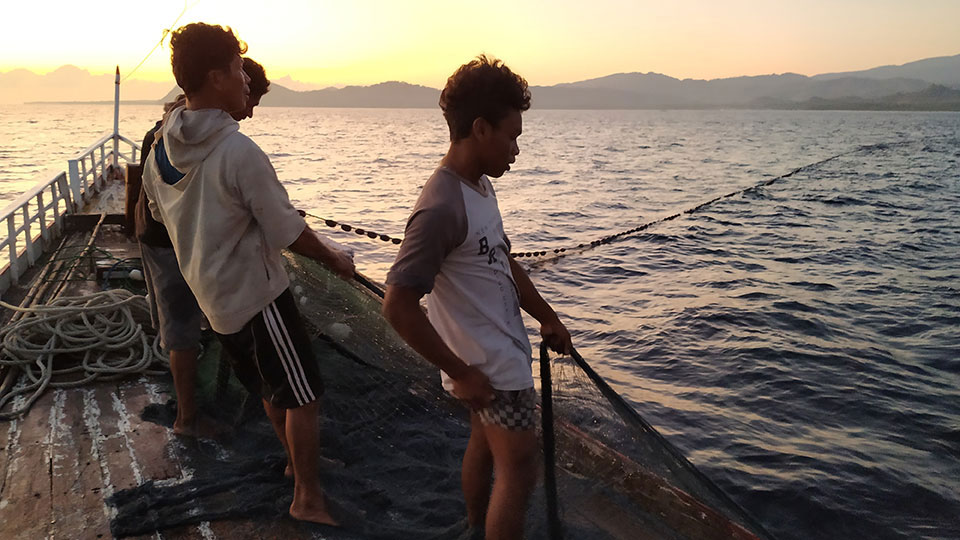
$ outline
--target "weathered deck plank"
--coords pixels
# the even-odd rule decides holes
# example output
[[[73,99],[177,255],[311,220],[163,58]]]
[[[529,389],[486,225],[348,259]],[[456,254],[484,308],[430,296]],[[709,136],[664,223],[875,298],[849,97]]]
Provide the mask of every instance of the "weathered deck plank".
[[[3,448],[0,464],[0,536],[12,536],[12,523],[8,524],[6,515],[15,511],[10,503],[9,491],[10,479],[13,475],[9,466],[19,447],[20,428],[22,423],[19,419],[14,419],[2,425],[2,432]]]
[[[143,378],[122,383],[119,390],[120,400],[125,406],[129,428],[128,438],[144,479],[160,480],[182,478],[181,467],[173,453],[169,451],[168,446],[172,432],[166,427],[150,422],[143,421],[140,417],[143,409],[155,401],[146,387],[148,381]]]
[[[117,490],[133,487],[141,483],[138,465],[132,461],[125,431],[127,429],[126,416],[121,417],[117,409],[116,403],[119,399],[115,382],[95,385],[86,403],[89,414],[96,417],[97,441],[100,461],[105,487],[103,495],[108,496]]]
[[[0,525],[3,538],[20,539],[44,538],[48,536],[51,518],[51,477],[49,451],[50,419],[54,395],[49,392],[39,398],[19,426],[19,439],[12,449],[0,512]]]
[[[246,519],[242,520],[227,520],[212,522],[210,524],[210,529],[217,538],[248,538],[257,540],[261,539],[265,540],[275,538],[298,538],[294,535],[290,535],[287,531],[276,530],[272,527],[265,532],[264,523]]]
[[[19,433],[19,424],[17,420],[12,420],[8,422],[0,422],[0,501],[4,500],[5,491],[4,490],[7,478],[7,469],[9,458],[13,451],[11,441],[14,441]]]
[[[60,412],[56,417],[52,427],[51,452],[53,460],[52,496],[53,518],[52,537],[57,538],[76,538],[77,531],[83,531],[83,536],[93,539],[110,538],[108,512],[103,501],[104,484],[95,448],[95,442],[84,420],[84,407],[83,390],[75,389],[55,393],[55,403]]]
[[[144,377],[134,380],[129,380],[120,385],[119,394],[127,414],[127,422],[129,426],[128,439],[144,480],[172,480],[183,479],[185,475],[175,449],[177,445],[171,440],[174,435],[169,428],[153,423],[143,421],[140,417],[143,410],[147,405],[161,402],[161,397],[156,384]],[[162,531],[159,536],[166,539],[203,540],[213,538],[204,528],[210,525],[187,525]],[[157,539],[157,534],[132,538]]]

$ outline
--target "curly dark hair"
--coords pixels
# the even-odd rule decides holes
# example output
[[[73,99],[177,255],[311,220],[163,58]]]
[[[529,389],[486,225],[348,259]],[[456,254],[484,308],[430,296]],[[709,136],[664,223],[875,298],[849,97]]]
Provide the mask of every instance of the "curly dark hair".
[[[512,71],[500,60],[481,55],[470,62],[459,67],[454,74],[450,76],[440,96],[439,103],[449,128],[451,141],[455,142],[469,136],[475,119],[483,118],[495,127],[512,110],[523,112],[529,109],[531,97],[526,80]]]
[[[171,35],[170,39],[172,68],[177,83],[188,96],[200,90],[205,82],[207,74],[213,70],[226,70],[236,56],[247,52],[247,46],[230,28],[202,23],[191,23],[176,29]]]
[[[264,67],[259,63],[248,57],[243,57],[243,69],[250,79],[249,85],[250,95],[252,98],[254,96],[261,97],[269,91],[270,82],[266,75]]]

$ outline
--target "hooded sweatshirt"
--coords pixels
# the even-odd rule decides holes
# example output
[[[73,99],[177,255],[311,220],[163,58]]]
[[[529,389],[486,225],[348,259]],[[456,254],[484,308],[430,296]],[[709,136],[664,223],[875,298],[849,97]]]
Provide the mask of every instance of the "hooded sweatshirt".
[[[235,333],[290,285],[281,258],[281,250],[293,243],[307,225],[292,205],[267,156],[254,142],[239,132],[239,124],[220,109],[187,110],[181,106],[171,111],[161,130],[162,136],[154,147],[143,172],[143,186],[152,216],[166,226],[182,273],[214,330],[222,335]]]

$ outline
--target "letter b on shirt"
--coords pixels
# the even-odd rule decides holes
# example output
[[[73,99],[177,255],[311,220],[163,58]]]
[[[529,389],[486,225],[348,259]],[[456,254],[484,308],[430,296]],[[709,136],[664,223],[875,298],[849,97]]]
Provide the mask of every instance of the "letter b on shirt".
[[[487,255],[487,264],[489,265],[497,262],[497,258],[495,257],[496,251],[496,246],[491,248],[487,239],[485,235],[479,241],[479,250],[477,255]]]

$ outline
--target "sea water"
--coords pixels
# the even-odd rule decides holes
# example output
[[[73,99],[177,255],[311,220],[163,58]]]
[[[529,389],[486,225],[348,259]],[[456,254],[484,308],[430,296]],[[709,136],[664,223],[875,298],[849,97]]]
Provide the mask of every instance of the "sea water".
[[[703,471],[780,538],[960,538],[960,113],[755,111],[533,111],[525,113],[520,155],[509,173],[492,181],[515,252],[575,247],[692,208],[721,195],[734,195],[616,241],[556,258],[519,259],[573,333],[575,346],[624,397]],[[440,110],[260,108],[240,128],[266,151],[295,204],[312,214],[393,236],[401,236],[410,207],[449,143]],[[0,106],[0,206],[59,169],[113,125],[110,106]],[[316,228],[355,250],[358,269],[382,281],[397,247],[313,223]],[[158,105],[121,108],[121,133],[139,142],[161,112]],[[528,320],[536,344],[536,321]]]

